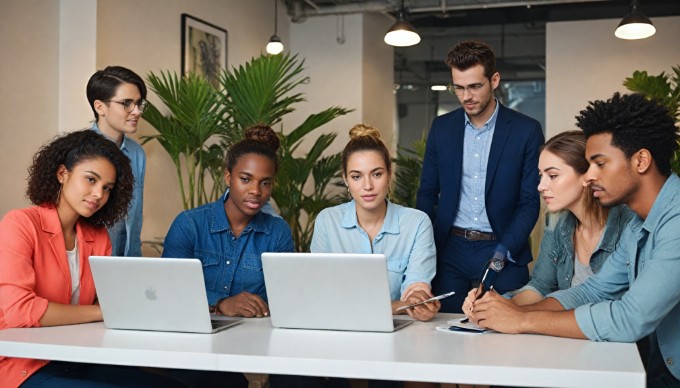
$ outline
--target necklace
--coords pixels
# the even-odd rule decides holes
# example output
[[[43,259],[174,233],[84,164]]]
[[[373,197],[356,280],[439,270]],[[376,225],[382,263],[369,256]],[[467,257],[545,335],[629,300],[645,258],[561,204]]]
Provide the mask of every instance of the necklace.
[[[587,243],[587,239],[584,234],[584,230],[581,225],[578,229],[577,235],[580,236],[580,245],[579,243],[580,248],[584,249],[588,259],[589,260],[601,237],[605,228],[601,228],[594,236],[590,244]]]

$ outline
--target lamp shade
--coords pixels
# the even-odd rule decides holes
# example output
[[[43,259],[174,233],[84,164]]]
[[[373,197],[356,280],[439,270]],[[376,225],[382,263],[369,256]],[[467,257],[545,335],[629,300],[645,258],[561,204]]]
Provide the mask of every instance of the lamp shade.
[[[395,23],[387,32],[384,38],[385,43],[393,46],[402,47],[412,46],[419,43],[421,39],[411,24],[401,18],[395,22]]]
[[[283,51],[284,47],[280,39],[277,35],[273,35],[270,39],[266,46],[266,52],[273,55],[279,54]]]
[[[655,34],[656,30],[649,18],[638,10],[636,2],[634,3],[630,13],[624,17],[615,31],[615,36],[621,39],[634,40],[647,38]]]

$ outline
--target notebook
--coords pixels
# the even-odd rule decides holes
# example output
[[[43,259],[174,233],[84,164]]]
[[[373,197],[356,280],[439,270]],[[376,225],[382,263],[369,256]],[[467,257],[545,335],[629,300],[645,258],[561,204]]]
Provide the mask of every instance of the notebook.
[[[272,326],[280,328],[315,329],[384,332],[393,332],[413,322],[409,319],[393,319],[385,255],[379,254],[291,253],[262,253],[263,269],[269,304]]]
[[[176,332],[213,333],[240,323],[243,318],[217,317],[211,319],[204,282],[201,262],[197,259],[89,256],[90,265],[106,328]]]

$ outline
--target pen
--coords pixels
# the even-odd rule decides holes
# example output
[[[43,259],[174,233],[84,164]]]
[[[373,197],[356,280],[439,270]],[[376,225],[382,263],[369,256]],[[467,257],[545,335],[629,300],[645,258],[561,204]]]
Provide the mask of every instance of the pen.
[[[455,290],[451,292],[447,293],[432,297],[432,298],[416,303],[398,308],[396,311],[400,311],[419,305],[432,302],[434,301],[443,299],[451,296],[455,294]]]
[[[469,322],[469,318],[465,317],[467,318],[461,319],[460,323],[463,323],[464,324]],[[493,284],[490,288],[490,290],[493,290]],[[480,286],[481,288],[481,283]]]

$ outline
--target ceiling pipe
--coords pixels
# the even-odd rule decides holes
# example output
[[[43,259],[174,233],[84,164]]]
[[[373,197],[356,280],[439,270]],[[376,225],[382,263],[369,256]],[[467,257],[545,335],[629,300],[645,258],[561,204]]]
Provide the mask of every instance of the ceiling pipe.
[[[305,21],[307,17],[364,13],[372,12],[381,13],[394,13],[398,11],[399,7],[396,3],[388,3],[384,1],[368,1],[364,3],[354,3],[331,6],[319,6],[311,0],[293,0],[288,8],[288,11],[292,21],[297,23]],[[519,7],[528,7],[559,4],[588,3],[597,2],[609,2],[615,0],[535,0],[499,1],[470,4],[451,4],[446,0],[442,0],[439,6],[418,6],[414,0],[408,8],[410,14],[425,13],[442,13],[468,10],[502,8]],[[315,9],[310,9],[303,6],[303,2],[308,4]]]

